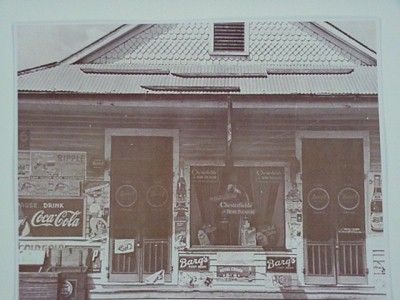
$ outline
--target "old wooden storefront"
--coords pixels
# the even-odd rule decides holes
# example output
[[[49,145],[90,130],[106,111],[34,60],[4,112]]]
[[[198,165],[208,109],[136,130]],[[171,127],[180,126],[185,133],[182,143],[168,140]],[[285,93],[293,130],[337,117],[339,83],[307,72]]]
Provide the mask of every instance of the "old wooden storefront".
[[[218,66],[146,63],[146,54],[137,53],[141,43],[151,44],[153,38],[163,45],[163,35],[177,36],[174,44],[200,40],[201,30],[209,30],[208,24],[189,24],[122,27],[104,40],[94,49],[85,49],[59,64],[21,73],[19,85],[19,154],[20,252],[41,250],[53,252],[71,247],[80,250],[81,260],[88,266],[94,295],[100,285],[158,283],[185,288],[244,290],[347,285],[349,290],[368,286],[368,293],[379,294],[384,291],[384,255],[380,202],[376,199],[381,171],[376,73],[373,58],[343,41],[332,44],[333,35],[312,23],[259,22],[243,25],[243,33],[250,35],[244,50],[257,55],[251,44],[262,30],[277,32],[283,28],[298,37],[299,48],[307,38],[329,49],[320,53],[320,61],[305,68],[285,55],[286,67],[262,61],[255,66],[239,57],[235,66],[219,62]],[[321,67],[326,59],[341,46],[340,54],[348,60],[335,65],[331,62]],[[195,46],[180,52],[184,62]],[[134,54],[141,61],[115,62],[116,57],[134,60]],[[153,44],[151,60],[155,60],[159,49]],[[130,50],[122,55],[116,50],[122,47]],[[237,30],[244,23],[230,24]],[[213,27],[214,33],[220,30],[221,24]]]

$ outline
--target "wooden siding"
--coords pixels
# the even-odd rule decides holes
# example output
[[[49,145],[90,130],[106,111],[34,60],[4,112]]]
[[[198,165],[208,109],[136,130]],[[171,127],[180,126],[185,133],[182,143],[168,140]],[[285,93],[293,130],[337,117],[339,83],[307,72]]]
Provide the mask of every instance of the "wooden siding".
[[[226,115],[195,116],[158,114],[136,115],[77,115],[54,115],[20,112],[19,117],[19,129],[30,129],[30,148],[36,150],[64,150],[87,151],[89,161],[93,156],[104,157],[104,129],[109,128],[152,128],[179,129],[181,164],[188,160],[214,160],[220,162],[224,160],[226,134],[225,129]],[[380,172],[380,155],[379,126],[377,120],[339,119],[333,119],[331,115],[327,120],[318,120],[314,116],[308,120],[303,117],[301,119],[294,116],[272,116],[265,114],[258,114],[251,117],[242,116],[236,111],[233,118],[233,154],[236,161],[286,161],[295,156],[295,134],[297,130],[367,130],[370,134],[370,143],[371,171]],[[88,178],[96,177],[88,168]]]

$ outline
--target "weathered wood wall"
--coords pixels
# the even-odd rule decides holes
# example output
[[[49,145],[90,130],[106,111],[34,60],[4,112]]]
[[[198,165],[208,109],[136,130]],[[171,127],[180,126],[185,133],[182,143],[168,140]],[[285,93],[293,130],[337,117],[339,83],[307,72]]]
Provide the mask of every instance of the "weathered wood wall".
[[[203,115],[197,116],[193,115],[165,114],[160,113],[131,115],[111,114],[81,114],[77,112],[73,114],[62,114],[30,113],[21,111],[19,115],[19,129],[30,129],[30,148],[36,150],[63,150],[86,151],[89,159],[94,156],[104,157],[104,128],[150,128],[179,129],[181,163],[188,160],[208,160],[223,161],[225,153],[226,132],[225,127],[226,118],[225,114]],[[274,116],[258,114],[248,118],[235,111],[233,119],[233,152],[235,160],[256,161],[287,161],[295,155],[295,135],[297,130],[367,130],[370,134],[370,145],[371,171],[379,172],[381,168],[379,130],[378,120],[362,120],[349,118],[343,119],[339,116],[319,119],[315,116],[309,118],[292,116]],[[88,170],[88,179],[97,176]]]

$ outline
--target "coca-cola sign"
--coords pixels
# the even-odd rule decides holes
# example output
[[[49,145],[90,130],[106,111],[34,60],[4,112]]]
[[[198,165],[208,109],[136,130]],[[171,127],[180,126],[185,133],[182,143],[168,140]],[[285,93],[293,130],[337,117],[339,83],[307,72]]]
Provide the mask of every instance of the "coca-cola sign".
[[[19,235],[22,237],[83,237],[83,216],[84,208],[82,199],[56,199],[52,200],[44,199],[19,199]]]

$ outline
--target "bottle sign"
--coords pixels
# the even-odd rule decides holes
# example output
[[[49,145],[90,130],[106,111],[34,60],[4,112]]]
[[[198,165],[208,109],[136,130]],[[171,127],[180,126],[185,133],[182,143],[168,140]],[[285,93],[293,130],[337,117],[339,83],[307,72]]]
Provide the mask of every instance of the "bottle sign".
[[[374,178],[374,189],[370,205],[371,205],[371,212],[370,219],[371,229],[372,231],[381,232],[383,231],[383,215],[382,202],[381,183],[381,179],[380,175],[375,175]]]

